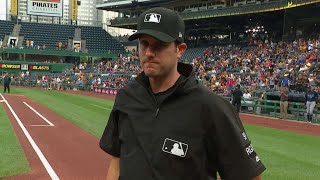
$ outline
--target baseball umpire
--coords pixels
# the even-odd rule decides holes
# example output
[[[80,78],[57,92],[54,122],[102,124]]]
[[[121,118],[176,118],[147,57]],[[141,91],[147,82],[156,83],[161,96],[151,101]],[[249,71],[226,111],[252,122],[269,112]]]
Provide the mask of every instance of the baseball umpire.
[[[11,78],[7,72],[4,74],[3,82],[4,84],[4,89],[3,93],[6,93],[7,90],[9,94],[10,92],[10,88]]]
[[[110,164],[107,180],[202,180],[217,179],[217,172],[224,180],[256,180],[261,179],[260,174],[266,169],[256,153],[245,131],[237,113],[229,102],[218,96],[197,81],[191,65],[180,63],[178,61],[186,50],[188,46],[184,43],[185,31],[184,22],[176,12],[165,8],[152,8],[141,14],[138,20],[138,31],[129,37],[129,40],[139,39],[139,57],[143,71],[136,80],[118,92],[114,106],[103,134],[100,141],[100,147],[113,157]]]

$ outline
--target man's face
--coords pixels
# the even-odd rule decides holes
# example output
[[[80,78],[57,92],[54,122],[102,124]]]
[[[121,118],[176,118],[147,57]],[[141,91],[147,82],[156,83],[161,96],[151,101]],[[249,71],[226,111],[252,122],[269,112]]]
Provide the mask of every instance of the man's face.
[[[168,75],[176,70],[178,60],[182,55],[186,49],[186,44],[183,43],[179,45],[177,45],[173,42],[168,43],[160,41],[151,36],[146,35],[142,35],[139,39],[139,53],[140,63],[143,70],[147,77],[163,77]]]

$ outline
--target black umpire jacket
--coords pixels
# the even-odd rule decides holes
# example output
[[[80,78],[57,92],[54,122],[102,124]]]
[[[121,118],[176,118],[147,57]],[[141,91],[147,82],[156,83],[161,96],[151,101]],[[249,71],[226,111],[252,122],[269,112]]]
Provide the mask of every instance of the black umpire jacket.
[[[232,180],[248,180],[262,173],[266,169],[255,152],[246,134],[238,116],[229,102],[216,95],[196,80],[191,65],[179,63],[178,70],[186,79],[175,86],[175,90],[164,99],[162,103],[158,103],[150,89],[148,79],[143,73],[138,76],[135,82],[120,90],[117,96],[105,130],[100,141],[100,147],[109,154],[116,157],[120,157],[120,180],[207,180],[216,179],[217,171],[223,179]]]

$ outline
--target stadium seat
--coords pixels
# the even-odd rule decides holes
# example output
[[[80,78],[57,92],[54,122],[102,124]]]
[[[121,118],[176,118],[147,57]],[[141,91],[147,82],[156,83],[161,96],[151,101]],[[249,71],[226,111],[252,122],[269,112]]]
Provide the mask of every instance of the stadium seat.
[[[0,39],[4,40],[5,35],[9,35],[12,31],[14,26],[14,22],[10,21],[6,21],[0,20]]]

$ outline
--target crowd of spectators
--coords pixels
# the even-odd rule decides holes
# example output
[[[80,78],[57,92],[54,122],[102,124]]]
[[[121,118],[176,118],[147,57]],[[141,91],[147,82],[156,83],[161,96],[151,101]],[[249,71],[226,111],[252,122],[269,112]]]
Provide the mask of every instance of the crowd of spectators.
[[[130,74],[135,73],[140,71],[140,67],[139,60],[131,56],[127,56],[129,57],[122,57],[115,61],[108,61],[108,60],[97,62],[99,63],[94,63],[92,66],[94,70],[100,74],[104,74],[109,73],[109,74],[118,73],[125,73]]]
[[[212,46],[205,49],[202,56],[187,61],[192,64],[199,80],[211,89],[219,94],[229,95],[231,90],[236,84],[240,84],[243,88],[246,96],[253,96],[253,91],[257,89],[261,89],[269,91],[274,91],[279,90],[281,86],[288,86],[291,91],[302,92],[306,90],[307,86],[313,86],[317,88],[320,86],[320,70],[319,66],[320,54],[320,39],[301,39],[291,42],[256,41],[253,45],[245,47],[240,47],[232,45],[222,47],[218,46]],[[86,89],[92,90],[96,87],[117,89],[126,86],[129,81],[134,79],[141,71],[140,65],[137,52],[134,49],[128,56],[119,58],[118,60],[103,60],[95,62],[91,64],[83,63],[66,70],[59,78],[63,84],[75,84],[79,87],[90,87]],[[43,78],[39,76],[38,81],[42,81]]]
[[[254,93],[252,91],[257,88],[269,90],[279,90],[279,86],[288,86],[291,90],[299,92],[305,91],[305,87],[320,85],[320,74],[318,68],[318,60],[320,60],[320,39],[310,39],[308,40],[300,39],[293,42],[268,42],[256,41],[254,45],[249,47],[237,47],[232,45],[225,47],[210,47],[205,50],[203,57],[196,58],[192,62],[195,68],[197,75],[200,80],[214,91],[225,94],[227,94],[235,84],[240,84],[251,93]]]
[[[234,85],[239,84],[244,88],[246,93],[253,95],[253,91],[258,88],[271,91],[275,90],[279,90],[280,86],[288,86],[292,91],[303,92],[307,86],[315,86],[320,85],[320,71],[318,71],[318,61],[320,58],[320,39],[310,39],[308,40],[300,39],[293,42],[288,42],[256,41],[253,45],[245,47],[239,47],[231,45],[224,47],[215,46],[209,47],[204,51],[203,56],[187,61],[193,65],[197,76],[200,81],[217,93],[228,95]],[[81,64],[74,70],[79,73],[79,79],[89,79],[89,85],[93,85],[94,87],[119,88],[123,87],[141,71],[138,58],[136,51],[132,51],[129,56],[120,58],[115,61],[111,61],[107,60],[94,63],[90,65],[85,64]],[[84,70],[89,67],[90,71],[87,76],[81,75]]]
[[[308,86],[316,86],[320,85],[320,70],[318,62],[320,59],[320,39],[301,39],[291,42],[256,41],[253,45],[245,47],[239,47],[232,45],[224,47],[215,46],[209,47],[204,51],[203,56],[187,61],[193,65],[198,79],[212,90],[220,94],[228,95],[235,84],[239,84],[243,87],[246,93],[253,95],[254,89],[261,89],[271,91],[279,90],[280,86],[288,86],[292,91],[301,92],[305,91]],[[123,87],[131,79],[141,71],[137,55],[134,50],[128,57],[119,58],[117,61],[102,61],[91,66],[99,74],[107,74],[108,76],[116,74],[122,74],[117,78],[104,78],[100,84],[94,85],[109,88]],[[117,86],[114,85],[116,82]]]
[[[89,86],[91,90],[95,87],[118,89],[123,87],[127,84],[129,80],[135,77],[141,71],[139,62],[138,57],[134,49],[129,56],[119,58],[119,59],[114,61],[112,60],[103,60],[95,62],[91,64],[84,63],[80,63],[78,66],[74,66],[72,70],[71,69],[67,70],[66,74],[72,74],[76,75],[78,84],[82,84],[85,86]]]

